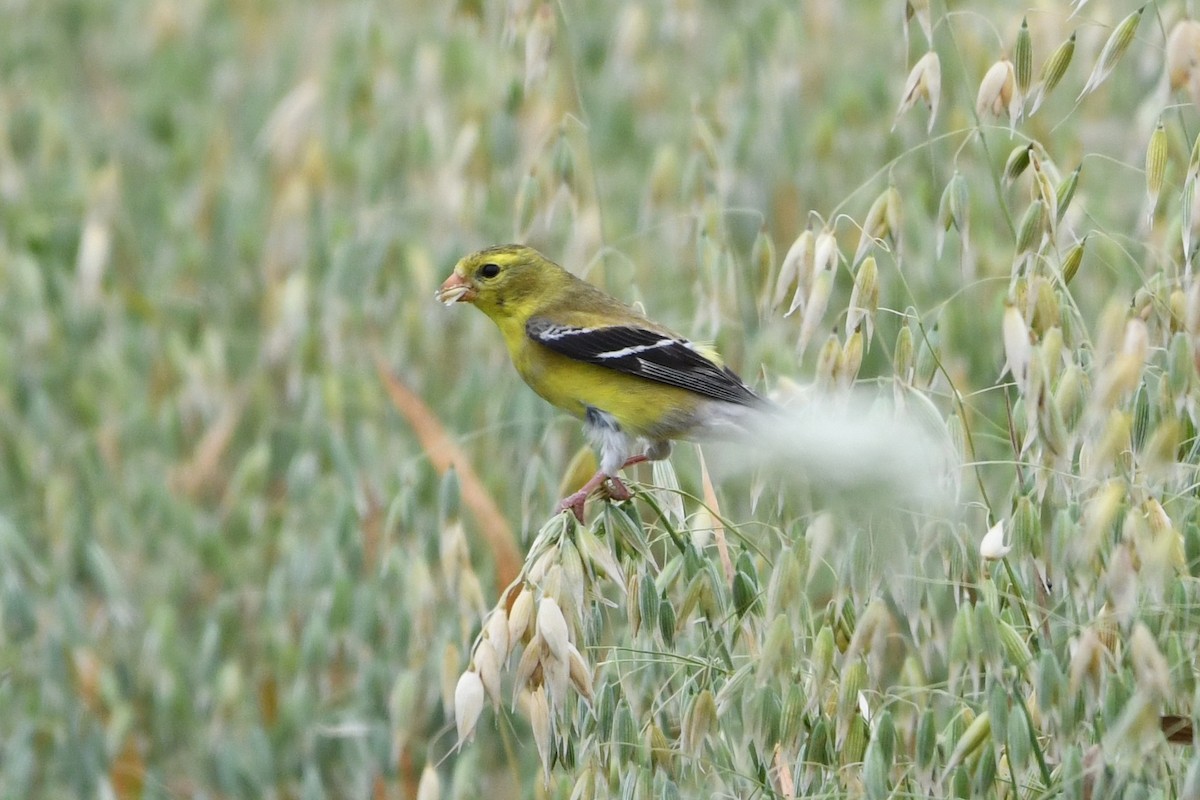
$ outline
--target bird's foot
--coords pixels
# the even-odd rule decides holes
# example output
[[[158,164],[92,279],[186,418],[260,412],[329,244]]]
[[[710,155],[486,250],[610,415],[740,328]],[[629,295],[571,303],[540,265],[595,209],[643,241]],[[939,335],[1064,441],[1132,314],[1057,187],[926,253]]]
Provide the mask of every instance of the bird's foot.
[[[604,486],[607,495],[609,499],[617,501],[624,501],[628,500],[632,497],[632,493],[619,478],[612,476]]]
[[[571,511],[581,525],[584,521],[584,506],[591,491],[585,490],[580,490],[564,498],[558,503],[558,512]]]
[[[571,511],[581,525],[584,521],[584,508],[587,498],[596,490],[603,487],[606,495],[609,499],[617,501],[626,501],[632,497],[632,493],[619,478],[605,474],[603,471],[598,471],[580,490],[562,499],[558,505],[558,512]],[[623,462],[621,469],[645,462],[649,460],[646,455],[636,455]]]

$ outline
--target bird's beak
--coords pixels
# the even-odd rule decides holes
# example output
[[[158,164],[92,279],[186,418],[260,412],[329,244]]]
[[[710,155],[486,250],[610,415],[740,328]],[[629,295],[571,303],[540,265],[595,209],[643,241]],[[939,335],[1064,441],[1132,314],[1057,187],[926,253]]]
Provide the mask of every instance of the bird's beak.
[[[448,306],[458,301],[471,302],[476,298],[476,290],[466,279],[456,271],[444,282],[435,294],[437,300]]]

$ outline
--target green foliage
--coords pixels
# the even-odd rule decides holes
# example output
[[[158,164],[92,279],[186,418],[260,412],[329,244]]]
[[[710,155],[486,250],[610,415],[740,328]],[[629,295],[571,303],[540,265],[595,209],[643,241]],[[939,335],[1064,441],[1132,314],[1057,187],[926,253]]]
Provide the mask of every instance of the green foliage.
[[[1183,5],[1088,2],[1025,10],[1006,3],[628,3],[288,4],[61,0],[9,4],[0,14],[0,797],[25,797],[442,797],[935,796],[1195,796],[1200,764],[1186,732],[1195,720],[1200,618],[1196,353],[1200,340],[1197,96],[1200,38]],[[936,479],[955,499],[945,508],[884,508],[868,489],[764,470],[718,479],[714,495],[695,450],[682,446],[626,506],[589,505],[590,527],[550,514],[580,435],[520,383],[483,315],[437,307],[432,293],[461,254],[508,239],[526,241],[686,334],[715,344],[727,361],[768,391],[803,381],[836,404],[854,383],[881,388],[950,442],[962,467]],[[512,591],[480,529],[463,464],[445,476],[425,425],[389,401],[380,363],[429,403],[530,555]],[[490,702],[453,708],[463,671],[476,672]],[[984,559],[979,542],[996,522],[1000,548]]]

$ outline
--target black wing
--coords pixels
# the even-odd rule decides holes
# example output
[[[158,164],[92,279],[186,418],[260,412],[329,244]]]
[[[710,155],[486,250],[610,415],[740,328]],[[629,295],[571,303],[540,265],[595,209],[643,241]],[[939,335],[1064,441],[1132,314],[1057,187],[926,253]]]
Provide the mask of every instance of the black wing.
[[[559,324],[544,318],[534,317],[526,324],[526,333],[534,341],[564,356],[683,389],[711,398],[743,405],[759,405],[762,401],[732,370],[716,364],[697,351],[692,343],[656,331],[634,326],[581,327]]]

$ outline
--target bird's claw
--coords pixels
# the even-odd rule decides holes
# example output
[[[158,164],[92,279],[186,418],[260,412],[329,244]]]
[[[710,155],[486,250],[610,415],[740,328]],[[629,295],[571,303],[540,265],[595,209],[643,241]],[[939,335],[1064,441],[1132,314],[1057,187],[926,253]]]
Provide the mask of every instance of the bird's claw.
[[[584,524],[584,508],[589,492],[581,490],[564,498],[559,502],[558,507],[559,512],[567,511],[571,511],[580,524]]]
[[[610,477],[596,485],[591,482],[582,489],[562,499],[558,505],[558,512],[571,511],[581,525],[585,522],[584,510],[585,504],[592,491],[596,488],[600,488],[609,499],[620,502],[631,499],[632,493],[618,477]]]
[[[611,477],[604,486],[605,492],[610,499],[617,501],[624,501],[628,500],[633,496],[630,491],[618,477]]]

